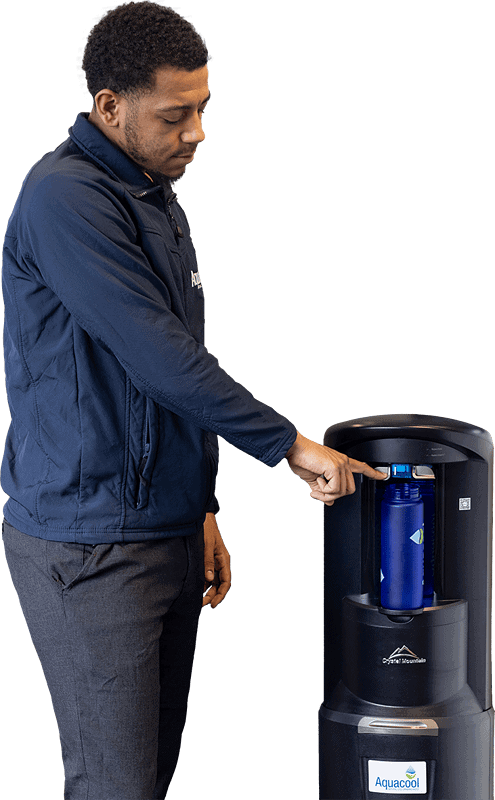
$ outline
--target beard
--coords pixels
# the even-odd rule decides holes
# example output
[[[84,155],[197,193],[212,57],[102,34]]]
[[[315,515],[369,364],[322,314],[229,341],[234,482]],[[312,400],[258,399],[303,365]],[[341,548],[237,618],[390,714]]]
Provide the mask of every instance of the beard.
[[[125,147],[125,153],[140,167],[151,177],[154,182],[171,185],[181,178],[185,174],[185,169],[177,176],[171,177],[160,171],[149,167],[150,157],[144,153],[137,132],[137,127],[135,123],[136,113],[131,106],[128,112],[124,131]]]

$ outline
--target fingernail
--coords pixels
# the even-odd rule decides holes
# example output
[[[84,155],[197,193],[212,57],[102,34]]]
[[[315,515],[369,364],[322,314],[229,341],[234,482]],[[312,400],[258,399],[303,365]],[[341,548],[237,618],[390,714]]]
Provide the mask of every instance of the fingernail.
[[[212,579],[214,576],[214,574],[210,569],[207,573],[207,577],[210,579]]]

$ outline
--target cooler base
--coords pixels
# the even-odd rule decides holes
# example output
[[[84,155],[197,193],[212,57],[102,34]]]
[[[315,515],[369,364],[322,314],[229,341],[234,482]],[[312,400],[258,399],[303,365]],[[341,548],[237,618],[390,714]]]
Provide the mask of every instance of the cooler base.
[[[320,800],[381,800],[392,797],[398,800],[411,796],[428,800],[494,800],[493,770],[494,750],[494,708],[483,711],[476,710],[468,687],[438,713],[440,707],[402,708],[364,703],[341,684],[338,693],[338,708],[331,709],[322,704],[319,713]],[[394,722],[408,725],[394,731]],[[409,726],[407,720],[419,722],[418,726]]]

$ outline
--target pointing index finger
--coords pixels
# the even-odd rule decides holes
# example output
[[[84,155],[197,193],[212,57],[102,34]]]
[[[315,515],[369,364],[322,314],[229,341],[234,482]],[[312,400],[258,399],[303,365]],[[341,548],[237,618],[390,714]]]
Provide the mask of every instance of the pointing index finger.
[[[373,468],[367,464],[356,460],[349,457],[349,464],[350,468],[353,473],[359,473],[363,474],[367,477],[377,480],[382,480],[386,478],[386,474],[378,471]]]

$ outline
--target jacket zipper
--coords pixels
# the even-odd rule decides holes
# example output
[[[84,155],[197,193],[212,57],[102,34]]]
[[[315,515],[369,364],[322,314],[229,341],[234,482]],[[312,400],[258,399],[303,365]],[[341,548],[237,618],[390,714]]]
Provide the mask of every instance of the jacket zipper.
[[[178,244],[180,238],[184,238],[184,234],[182,230],[178,224],[173,214],[171,206],[172,202],[176,199],[177,196],[174,192],[167,200],[168,213],[169,215],[173,231],[177,244]]]
[[[150,444],[146,442],[144,454],[140,462],[139,467],[139,476],[140,482],[147,487],[148,481],[143,477],[143,473],[146,465],[147,460],[149,456]]]
[[[147,419],[146,438],[144,453],[140,461],[138,468],[138,474],[140,483],[147,487],[148,485],[148,481],[143,475],[149,455],[150,447],[150,430],[149,419]],[[135,503],[137,507],[139,503],[139,491]]]

